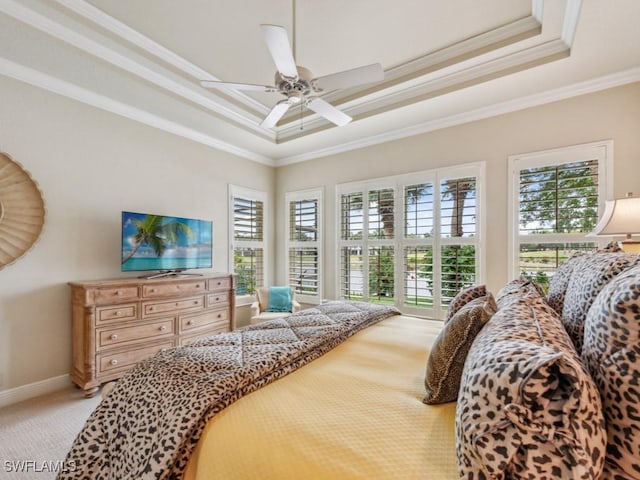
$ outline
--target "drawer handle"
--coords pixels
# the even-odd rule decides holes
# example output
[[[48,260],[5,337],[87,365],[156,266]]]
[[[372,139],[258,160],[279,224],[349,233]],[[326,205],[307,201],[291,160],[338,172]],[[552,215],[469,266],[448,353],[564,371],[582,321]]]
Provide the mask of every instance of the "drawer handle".
[[[217,283],[218,286],[222,285],[222,283],[223,282],[219,281]]]
[[[217,316],[217,318],[222,318],[222,314],[220,312]]]
[[[124,294],[123,293],[121,290],[117,290],[116,293],[116,295],[120,296]]]
[[[193,303],[195,304],[193,305],[198,305],[199,303],[198,299],[197,301],[196,299]]]
[[[158,329],[163,332],[167,330],[167,327],[164,325],[163,325]]]
[[[193,321],[191,320],[189,320],[186,322],[188,326],[192,325],[193,323]]]
[[[115,314],[115,316],[121,316],[122,314],[122,312],[120,311],[116,311]]]
[[[220,297],[216,297],[215,300],[216,302],[220,301]]]
[[[199,288],[202,286],[200,284],[196,284],[195,287],[195,288]]]
[[[153,311],[154,309],[155,308],[151,306],[150,308],[149,306],[149,311]]]
[[[151,293],[155,293],[156,291],[156,289],[155,288],[151,288],[150,291]]]
[[[118,336],[117,334],[112,334],[109,338],[112,340],[117,340]]]
[[[111,365],[114,366],[118,364],[118,360],[116,359],[112,359],[110,362]]]

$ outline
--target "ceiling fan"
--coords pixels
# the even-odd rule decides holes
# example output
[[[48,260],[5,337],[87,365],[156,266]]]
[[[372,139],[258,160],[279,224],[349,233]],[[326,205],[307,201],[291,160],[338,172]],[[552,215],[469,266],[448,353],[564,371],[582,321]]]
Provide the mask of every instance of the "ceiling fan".
[[[263,128],[273,128],[285,114],[292,105],[303,105],[336,125],[341,126],[348,124],[353,118],[317,96],[321,93],[368,83],[378,82],[384,80],[384,72],[379,62],[315,78],[310,70],[304,67],[296,65],[293,52],[285,28],[277,25],[262,24],[262,28],[266,44],[277,69],[274,86],[203,80],[200,85],[209,88],[222,89],[227,88],[239,90],[274,92],[280,93],[286,97],[275,105],[261,123]]]

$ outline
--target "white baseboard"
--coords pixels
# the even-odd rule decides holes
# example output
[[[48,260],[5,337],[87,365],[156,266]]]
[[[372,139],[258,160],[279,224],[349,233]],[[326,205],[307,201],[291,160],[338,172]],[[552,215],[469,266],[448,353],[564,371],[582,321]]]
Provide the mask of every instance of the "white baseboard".
[[[11,389],[0,391],[0,408],[6,406],[25,400],[42,395],[48,394],[62,389],[71,385],[71,381],[69,375],[62,375],[60,376],[51,378]]]

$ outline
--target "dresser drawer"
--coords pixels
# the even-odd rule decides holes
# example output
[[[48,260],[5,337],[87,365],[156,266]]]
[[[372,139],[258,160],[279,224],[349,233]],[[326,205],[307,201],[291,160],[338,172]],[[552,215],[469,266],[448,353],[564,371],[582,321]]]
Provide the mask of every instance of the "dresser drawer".
[[[98,324],[118,320],[129,320],[137,318],[138,308],[138,304],[124,304],[122,305],[96,308],[96,321]]]
[[[119,303],[134,300],[138,298],[138,286],[123,286],[119,287],[100,288],[95,290],[95,303],[101,305]]]
[[[174,332],[174,318],[168,318],[145,324],[138,324],[116,328],[100,328],[96,329],[96,344],[97,350],[118,346],[144,342],[144,341],[156,338],[169,337],[173,336]]]
[[[222,309],[197,315],[179,316],[179,333],[185,333],[193,330],[209,328],[215,326],[220,326],[229,331],[229,314],[228,309]]]
[[[227,292],[221,292],[217,293],[212,293],[207,295],[207,306],[228,305],[229,303],[230,294]]]
[[[210,291],[223,290],[227,290],[231,288],[231,279],[227,277],[228,278],[210,279],[208,281],[208,290]]]
[[[138,349],[133,349],[121,352],[101,354],[97,355],[97,362],[99,373],[105,374],[120,370],[129,369],[138,362],[153,355],[163,349],[173,347],[173,340],[156,345]]]
[[[178,341],[178,346],[184,346],[189,344],[197,340],[213,335],[229,331],[228,326],[214,326],[208,329],[199,331],[196,333],[198,334],[181,336]]]
[[[162,314],[202,310],[204,307],[204,297],[193,297],[187,299],[173,300],[161,302],[143,302],[143,317],[147,317]]]
[[[206,284],[205,280],[201,280],[197,281],[183,281],[178,283],[174,283],[151,285],[144,285],[142,288],[142,294],[144,298],[155,298],[179,295],[185,296],[186,295],[195,295],[204,292],[206,289]]]

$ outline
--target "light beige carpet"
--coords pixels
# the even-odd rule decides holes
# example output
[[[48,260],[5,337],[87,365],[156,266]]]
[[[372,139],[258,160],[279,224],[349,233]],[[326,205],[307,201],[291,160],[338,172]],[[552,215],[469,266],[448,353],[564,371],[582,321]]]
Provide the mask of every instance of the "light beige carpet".
[[[40,480],[55,478],[58,469],[73,467],[64,464],[64,460],[72,443],[88,417],[98,404],[101,398],[100,392],[92,399],[85,399],[80,390],[70,385],[69,388],[47,395],[20,402],[0,409],[0,479],[21,480],[33,479]]]

